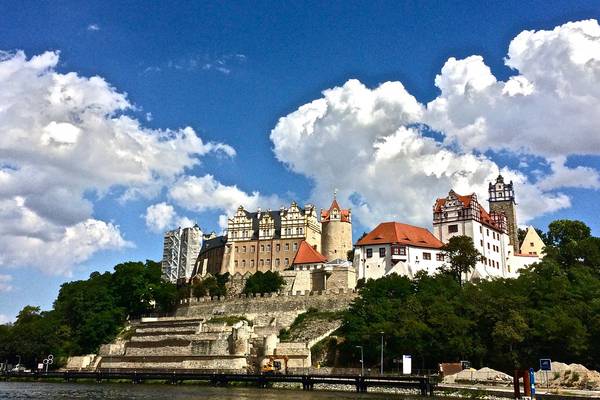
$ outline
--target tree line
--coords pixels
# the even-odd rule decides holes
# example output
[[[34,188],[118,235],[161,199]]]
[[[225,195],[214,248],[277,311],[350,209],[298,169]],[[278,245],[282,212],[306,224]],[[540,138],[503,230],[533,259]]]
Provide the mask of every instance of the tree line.
[[[112,341],[123,327],[127,320],[152,312],[170,312],[175,306],[178,299],[178,292],[176,286],[161,279],[160,263],[149,261],[144,262],[128,262],[116,265],[113,272],[93,272],[87,280],[69,282],[62,285],[50,311],[40,311],[39,307],[25,306],[19,313],[13,325],[0,325],[0,362],[16,363],[19,355],[23,364],[31,368],[49,354],[53,354],[59,365],[70,355],[96,353],[100,345]]]

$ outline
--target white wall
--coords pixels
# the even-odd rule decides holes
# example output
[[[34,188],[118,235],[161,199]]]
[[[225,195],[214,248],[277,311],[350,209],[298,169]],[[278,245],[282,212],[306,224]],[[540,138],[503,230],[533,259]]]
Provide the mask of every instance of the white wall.
[[[394,259],[406,260],[404,261],[398,261],[394,266],[391,251],[391,244],[383,244],[379,245],[357,246],[355,252],[354,266],[358,274],[358,279],[377,279],[390,274],[394,273],[411,278],[419,271],[425,271],[433,275],[443,263],[443,261],[438,261],[436,256],[441,252],[437,249],[431,249],[406,246],[406,256],[394,256]],[[431,253],[431,260],[423,260],[423,252]],[[379,252],[379,248],[385,248],[385,257],[380,257]],[[367,259],[367,249],[372,249],[372,257]]]
[[[489,261],[485,262],[478,262],[475,270],[469,278],[474,275],[480,278],[508,277],[513,273],[508,271],[507,259],[513,252],[512,246],[509,245],[509,238],[507,234],[499,232],[474,220],[444,222],[434,225],[434,234],[442,243],[447,243],[451,237],[461,235],[468,236],[472,238],[475,248]],[[449,233],[449,225],[458,225],[458,232]]]

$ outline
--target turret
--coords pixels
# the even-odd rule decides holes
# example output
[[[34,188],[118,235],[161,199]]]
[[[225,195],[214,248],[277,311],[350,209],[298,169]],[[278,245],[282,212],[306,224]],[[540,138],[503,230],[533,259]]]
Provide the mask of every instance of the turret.
[[[330,261],[337,259],[346,260],[348,252],[352,250],[352,235],[351,210],[341,208],[338,203],[336,197],[336,192],[334,192],[334,197],[331,205],[328,210],[321,210],[321,223],[322,227],[321,244],[322,254]]]

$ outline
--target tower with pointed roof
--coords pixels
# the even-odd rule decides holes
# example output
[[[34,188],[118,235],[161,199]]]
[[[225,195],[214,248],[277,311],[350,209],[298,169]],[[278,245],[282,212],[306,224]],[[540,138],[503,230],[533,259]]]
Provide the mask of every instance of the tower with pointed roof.
[[[503,176],[499,175],[495,182],[489,182],[489,207],[490,211],[498,214],[502,214],[506,217],[508,234],[510,243],[513,247],[514,253],[518,252],[519,247],[518,234],[518,228],[516,214],[516,205],[513,187],[513,182],[505,183]]]
[[[346,260],[348,252],[352,250],[353,245],[352,236],[351,209],[342,209],[338,204],[335,191],[332,203],[328,210],[321,210],[321,222],[322,226],[321,243],[321,253],[330,261],[338,259]]]

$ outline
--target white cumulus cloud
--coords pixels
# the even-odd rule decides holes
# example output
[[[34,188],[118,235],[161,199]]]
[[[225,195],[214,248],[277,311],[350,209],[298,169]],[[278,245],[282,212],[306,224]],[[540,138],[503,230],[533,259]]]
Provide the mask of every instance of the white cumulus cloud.
[[[172,205],[166,203],[166,202],[162,202],[150,206],[147,208],[145,216],[145,222],[148,229],[153,232],[160,233],[172,228],[179,227],[185,228],[193,226],[194,222],[190,219],[184,216],[179,216]]]
[[[596,20],[565,23],[550,31],[524,31],[511,41],[505,63],[517,73],[506,81],[497,81],[481,56],[473,56],[460,60],[452,58],[447,61],[435,81],[436,86],[441,90],[441,94],[427,105],[426,121],[434,128],[444,133],[448,141],[457,143],[468,150],[475,149],[482,151],[505,149],[513,152],[531,154],[548,158],[572,155],[600,155],[600,135],[598,129],[600,125],[600,26]]]
[[[125,112],[133,108],[125,94],[118,91],[99,76],[85,77],[72,72],[60,73],[56,71],[60,53],[48,52],[28,58],[23,52],[10,53],[2,52],[0,56],[0,171],[0,266],[35,266],[48,273],[69,274],[73,265],[83,262],[97,251],[123,248],[131,245],[122,235],[116,224],[93,219],[93,204],[88,194],[102,197],[109,192],[118,194],[123,201],[141,196],[151,197],[158,194],[164,186],[174,182],[190,168],[198,164],[201,157],[209,153],[219,153],[229,157],[235,155],[234,149],[224,143],[204,143],[192,128],[156,130],[147,128]]]
[[[175,202],[179,206],[195,212],[202,212],[210,210],[217,210],[227,213],[219,218],[219,223],[222,228],[225,228],[227,224],[225,215],[231,215],[240,205],[250,210],[254,210],[261,206],[264,210],[270,207],[274,209],[284,204],[278,196],[273,195],[269,196],[265,196],[256,191],[249,194],[239,188],[235,185],[225,185],[218,181],[211,175],[206,175],[201,177],[193,176],[185,176],[179,179],[170,189],[168,194],[169,198]]]
[[[424,107],[398,82],[387,82],[373,89],[368,88],[357,80],[349,80],[343,86],[323,91],[323,97],[301,107],[296,111],[280,119],[270,134],[276,157],[295,171],[313,179],[315,185],[312,196],[320,204],[326,204],[334,188],[340,188],[338,196],[345,205],[353,207],[353,212],[364,226],[372,227],[381,221],[396,220],[427,226],[431,224],[433,203],[436,197],[444,195],[452,188],[461,193],[477,193],[481,202],[486,205],[488,183],[501,172],[508,178],[515,181],[520,202],[526,206],[519,208],[522,222],[542,213],[554,211],[569,205],[569,199],[565,195],[546,193],[532,184],[520,173],[500,167],[487,157],[453,149],[423,134],[424,126],[418,125],[423,119]],[[462,95],[472,89],[457,87],[453,82],[445,82],[444,86]],[[468,87],[480,88],[493,83],[492,79],[477,80]],[[468,76],[472,73],[464,69],[457,75]]]

